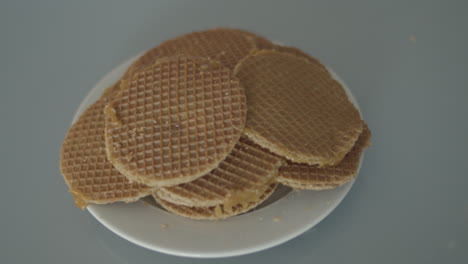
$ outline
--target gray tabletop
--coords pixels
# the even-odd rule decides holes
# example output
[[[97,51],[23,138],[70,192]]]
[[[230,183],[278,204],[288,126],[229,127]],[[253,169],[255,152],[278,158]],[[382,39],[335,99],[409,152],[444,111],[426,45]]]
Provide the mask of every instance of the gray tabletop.
[[[330,65],[350,86],[373,133],[373,145],[368,151],[358,180],[341,205],[319,225],[294,240],[265,251],[245,256],[225,259],[225,263],[368,263],[468,263],[468,121],[468,15],[468,1],[299,1],[292,3],[285,1],[144,1],[137,4],[133,1],[57,1],[3,1],[0,5],[0,75],[1,157],[2,181],[0,196],[1,216],[0,263],[220,263],[215,260],[186,259],[153,252],[134,245],[115,235],[104,227],[87,212],[76,209],[58,169],[59,149],[75,110],[89,89],[105,74],[120,62],[164,40],[189,31],[218,26],[230,26],[244,28],[301,48]]]

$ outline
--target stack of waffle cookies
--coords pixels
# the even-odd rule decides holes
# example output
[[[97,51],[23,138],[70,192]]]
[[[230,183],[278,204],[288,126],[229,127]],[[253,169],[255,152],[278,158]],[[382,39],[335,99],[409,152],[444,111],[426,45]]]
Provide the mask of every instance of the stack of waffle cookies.
[[[60,169],[78,207],[85,208],[89,203],[104,204],[116,202],[134,202],[145,196],[152,196],[161,207],[174,214],[195,219],[223,219],[249,211],[267,199],[280,184],[302,190],[321,190],[335,188],[352,180],[356,177],[362,153],[370,144],[370,132],[357,109],[350,101],[343,88],[320,62],[297,48],[276,45],[267,39],[246,31],[235,29],[218,28],[209,30],[189,33],[164,42],[147,52],[131,64],[121,79],[102,94],[101,98],[88,108],[70,128],[62,144],[60,160]]]

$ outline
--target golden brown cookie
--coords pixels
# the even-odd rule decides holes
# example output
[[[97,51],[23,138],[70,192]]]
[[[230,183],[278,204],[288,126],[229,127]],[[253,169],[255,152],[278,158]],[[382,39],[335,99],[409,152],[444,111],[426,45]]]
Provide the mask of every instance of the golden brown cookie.
[[[215,61],[201,58],[185,57],[174,57],[170,58],[162,58],[149,68],[136,72],[131,80],[122,82],[122,88],[115,100],[105,107],[107,117],[105,133],[107,155],[112,164],[129,179],[155,187],[169,186],[189,182],[206,174],[215,168],[231,152],[238,140],[244,127],[246,115],[245,92],[237,78],[232,75],[230,70]]]
[[[153,195],[153,196],[157,203],[167,210],[177,215],[199,220],[218,220],[223,219],[244,213],[249,211],[256,207],[263,202],[273,193],[277,186],[277,184],[275,183],[268,186],[264,192],[260,194],[254,199],[242,204],[238,204],[234,206],[229,206],[231,210],[227,209],[224,205],[219,205],[208,207],[192,207],[181,205],[177,205],[166,201],[161,199],[157,195]]]
[[[116,169],[112,165],[108,160],[106,156],[104,135],[105,117],[103,110],[108,98],[109,97],[103,97],[84,111],[77,121],[70,128],[61,146],[60,161],[60,170],[65,180],[68,185],[78,207],[84,209],[88,203],[93,203],[100,204],[111,203],[120,201],[125,202],[132,202],[151,193],[152,188],[139,183],[131,183]]]
[[[260,51],[250,55],[242,60],[235,68],[235,74],[243,84],[246,92],[248,108],[247,121],[244,133],[256,143],[293,162],[324,166],[338,164],[351,149],[363,129],[360,114],[356,108],[349,100],[343,88],[330,74],[324,67],[293,55],[276,51]]]
[[[282,162],[281,158],[260,147],[244,136],[239,141],[229,155],[212,171],[206,175],[191,182],[169,187],[161,188],[155,191],[158,197],[168,202],[180,205],[204,207],[213,206],[227,202],[232,199],[237,200],[257,193],[274,180],[278,173],[278,169]]]
[[[257,42],[264,43],[264,39],[259,37],[254,39],[249,33],[237,29],[221,28],[217,28],[208,30],[192,32],[166,41],[148,51],[134,62],[123,76],[123,79],[128,79],[135,72],[152,65],[158,58],[178,56],[200,57],[220,61],[226,67],[232,70],[239,61],[246,56],[253,50],[257,48]]]
[[[279,173],[278,182],[296,189],[322,190],[334,188],[344,184],[352,180],[357,176],[360,161],[363,151],[369,146],[371,135],[369,128],[365,125],[362,133],[352,149],[338,165],[331,167],[317,168],[319,167],[303,164],[287,163],[280,167]]]

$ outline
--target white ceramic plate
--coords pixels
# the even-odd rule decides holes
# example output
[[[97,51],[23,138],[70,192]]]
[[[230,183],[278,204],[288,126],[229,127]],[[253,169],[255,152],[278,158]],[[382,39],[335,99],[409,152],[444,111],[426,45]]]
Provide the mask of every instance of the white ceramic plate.
[[[305,191],[297,192],[285,187],[280,188],[263,204],[253,211],[221,221],[196,221],[173,215],[146,201],[141,201],[131,204],[118,203],[107,205],[88,205],[88,210],[99,222],[118,235],[136,244],[149,249],[173,255],[190,257],[209,258],[234,256],[257,252],[283,243],[303,233],[321,221],[339,204],[349,191],[353,183],[351,182],[334,190],[320,191]],[[79,107],[74,117],[73,122],[77,120],[78,116],[90,105],[97,100],[105,89],[115,83],[121,76],[137,55],[118,66],[102,78],[88,94]],[[335,78],[344,86],[352,102],[358,107],[354,98],[349,89],[339,77],[330,70]]]

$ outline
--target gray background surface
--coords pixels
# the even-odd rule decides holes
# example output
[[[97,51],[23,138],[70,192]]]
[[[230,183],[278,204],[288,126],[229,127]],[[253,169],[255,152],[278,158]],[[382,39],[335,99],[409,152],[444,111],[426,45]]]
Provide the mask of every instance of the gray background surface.
[[[468,120],[468,32],[468,1],[228,1],[107,1],[2,1],[0,5],[0,86],[1,145],[0,160],[2,179],[0,197],[0,263],[219,263],[219,260],[183,259],[146,250],[121,239],[105,228],[88,213],[77,210],[58,170],[59,149],[75,110],[85,95],[98,80],[120,62],[164,40],[189,31],[218,26],[241,27],[302,48],[332,67],[350,86],[373,133],[373,146],[368,151],[358,181],[340,206],[318,226],[290,242],[265,251],[246,256],[224,259],[227,263],[468,263]]]

